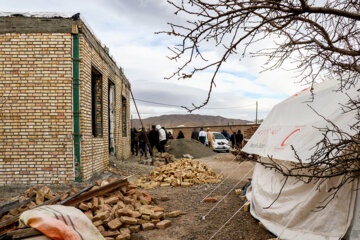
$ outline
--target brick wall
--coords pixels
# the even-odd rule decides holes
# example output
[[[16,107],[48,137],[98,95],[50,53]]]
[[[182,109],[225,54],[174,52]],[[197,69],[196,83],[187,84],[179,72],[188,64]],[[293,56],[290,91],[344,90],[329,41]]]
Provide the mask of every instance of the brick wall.
[[[126,85],[124,77],[114,73],[106,62],[99,54],[95,47],[82,35],[80,39],[80,56],[81,60],[80,65],[81,73],[80,71],[81,87],[80,99],[81,115],[81,131],[82,135],[81,148],[82,150],[81,159],[83,174],[83,179],[89,179],[94,173],[102,171],[108,165],[109,155],[109,141],[108,136],[109,132],[108,105],[108,82],[110,78],[115,85],[115,111],[114,115],[115,119],[115,153],[118,158],[128,158],[130,155],[130,143],[129,134],[123,136],[121,129],[123,120],[121,115],[122,111],[121,105],[122,95],[127,98],[127,104],[129,107],[129,86]],[[102,74],[102,110],[103,114],[102,118],[103,133],[96,137],[92,136],[91,107],[91,70],[93,66]],[[129,121],[129,113],[127,117],[125,121]]]
[[[0,34],[0,184],[21,183],[29,184],[40,183],[65,182],[74,179],[73,170],[72,118],[72,81],[71,34],[61,33],[14,34]]]
[[[236,132],[239,130],[241,131],[245,138],[249,139],[253,134],[255,132],[259,125],[233,125],[231,126],[225,125],[223,126],[207,126],[203,127],[205,132],[207,127],[209,127],[211,132],[222,132],[223,129],[227,131],[231,136],[232,132]],[[173,133],[175,139],[177,137],[180,130],[184,133],[185,138],[191,138],[191,134],[194,128],[195,127],[178,127],[174,128],[169,128],[166,130],[171,130]],[[197,130],[200,131],[200,127],[197,127]]]
[[[67,182],[74,181],[72,127],[73,129],[72,108],[72,37],[70,33],[42,33],[10,34],[0,34],[0,185],[15,183],[22,183],[26,184]],[[123,74],[115,73],[110,66],[108,60],[104,60],[104,54],[99,55],[99,48],[88,42],[84,34],[80,34],[80,97],[81,141],[81,159],[83,179],[88,179],[95,173],[103,170],[108,164],[109,157],[108,128],[108,78],[115,82],[115,153],[118,158],[126,158],[130,156],[130,130],[128,126],[126,135],[122,131],[122,123],[126,120],[129,127],[130,122],[129,84]],[[91,109],[91,66],[95,67],[102,73],[102,112],[103,134],[98,137],[92,136]],[[127,119],[122,120],[122,95],[127,99]]]

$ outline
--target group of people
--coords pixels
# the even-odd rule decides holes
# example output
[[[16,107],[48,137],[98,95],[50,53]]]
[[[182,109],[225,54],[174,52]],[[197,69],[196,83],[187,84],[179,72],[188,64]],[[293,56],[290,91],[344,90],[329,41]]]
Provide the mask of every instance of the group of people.
[[[166,132],[165,128],[158,125],[153,125],[151,130],[146,131],[142,128],[138,130],[135,128],[131,128],[131,150],[132,154],[138,156],[139,150],[141,155],[146,157],[149,150],[151,157],[155,148],[159,152],[165,152],[165,146],[168,140],[173,138],[170,132]]]
[[[243,135],[239,129],[238,132],[233,132],[233,133],[229,138],[228,140],[230,140],[232,144],[233,149],[235,146],[239,148],[243,147],[242,146],[242,143],[244,138]]]
[[[152,125],[152,129],[148,129],[146,132],[144,128],[139,129],[133,128],[131,130],[131,150],[132,154],[138,156],[139,150],[141,155],[147,157],[148,151],[152,157],[153,155],[154,149],[161,153],[166,151],[165,146],[169,140],[174,138],[170,131],[168,133],[165,128],[158,125]],[[215,137],[208,127],[205,132],[202,127],[199,132],[194,128],[190,138],[199,141],[203,144],[206,144],[206,139],[208,139],[207,143],[208,147],[212,148],[215,141]],[[230,141],[233,148],[235,147],[242,148],[243,136],[240,130],[239,130],[231,135],[224,129],[221,133],[228,141]],[[178,133],[177,139],[185,138],[184,133],[180,130]]]
[[[215,139],[214,135],[212,133],[208,127],[206,133],[202,127],[200,130],[200,132],[199,133],[195,127],[194,129],[191,136],[192,139],[200,141],[203,144],[205,144],[207,138],[208,139],[208,146],[211,148]],[[243,138],[244,138],[240,130],[237,131],[237,133],[235,132],[230,136],[228,132],[224,129],[223,130],[221,133],[228,141],[232,141],[231,142],[233,149],[235,146],[240,148],[241,147],[242,147]],[[181,132],[180,130],[179,134]],[[209,141],[210,138],[211,141]]]

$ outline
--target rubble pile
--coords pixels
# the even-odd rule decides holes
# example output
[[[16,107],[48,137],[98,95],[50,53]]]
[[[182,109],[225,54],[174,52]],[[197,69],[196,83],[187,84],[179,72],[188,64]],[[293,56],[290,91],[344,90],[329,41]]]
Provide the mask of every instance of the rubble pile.
[[[175,161],[176,159],[174,155],[167,153],[155,153],[153,159],[153,165],[157,167],[161,166],[161,165],[170,163]]]
[[[109,178],[105,180],[99,180],[95,183],[81,190],[74,188],[65,192],[54,193],[46,186],[39,187],[35,186],[25,191],[25,196],[21,196],[22,202],[17,201],[5,206],[0,209],[0,236],[6,234],[14,239],[19,239],[15,236],[17,232],[32,234],[34,229],[29,228],[19,229],[16,225],[18,221],[20,214],[25,211],[36,207],[42,205],[60,204],[68,206],[73,206],[81,210],[92,222],[106,240],[116,240],[131,239],[131,233],[157,228],[162,229],[166,228],[173,223],[169,220],[165,219],[165,210],[154,205],[156,200],[147,193],[139,190],[137,185],[129,184],[128,180],[124,180],[113,178]],[[169,213],[166,217],[176,217],[182,213]],[[35,234],[41,234],[37,230]]]
[[[255,161],[258,157],[257,155],[253,154],[249,154],[240,150],[241,149],[233,149],[232,148],[231,153],[236,156],[236,160],[243,161]]]
[[[8,211],[0,214],[0,222],[2,222],[12,218],[18,215],[27,210],[35,208],[35,207],[51,200],[57,201],[62,200],[71,195],[73,195],[79,191],[77,188],[70,189],[70,192],[61,196],[62,192],[54,193],[49,187],[45,186],[40,187],[36,185],[24,191],[24,195],[18,196],[16,202],[15,200],[13,206],[19,205],[19,207],[10,208]],[[2,209],[6,209],[5,205]]]
[[[149,176],[143,176],[137,180],[136,184],[146,189],[154,188],[160,186],[174,186],[172,187],[181,186],[185,187],[195,184],[214,183],[218,183],[223,179],[223,175],[217,176],[215,172],[204,164],[200,162],[195,160],[182,158],[181,159],[169,164],[160,166],[153,171],[151,173]]]
[[[80,203],[76,207],[83,211],[86,216],[90,219],[104,237],[108,240],[114,239],[119,240],[126,239],[130,239],[130,234],[136,232],[143,230],[148,230],[156,228],[161,229],[165,228],[171,225],[171,220],[165,220],[164,209],[154,205],[154,199],[148,194],[139,190],[136,185],[129,184],[116,190]],[[97,187],[102,184],[102,181],[97,182]]]

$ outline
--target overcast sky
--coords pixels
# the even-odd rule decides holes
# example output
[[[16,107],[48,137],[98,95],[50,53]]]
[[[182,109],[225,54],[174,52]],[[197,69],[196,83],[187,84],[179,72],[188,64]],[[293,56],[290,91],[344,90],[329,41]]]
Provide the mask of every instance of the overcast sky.
[[[167,35],[157,35],[153,32],[168,30],[167,22],[181,22],[182,18],[173,14],[174,9],[163,0],[47,0],[0,0],[0,12],[81,12],[81,17],[87,23],[101,42],[109,47],[111,54],[119,66],[123,68],[125,74],[132,84],[132,89],[138,105],[139,110],[143,118],[166,114],[186,114],[185,110],[176,106],[184,105],[189,106],[193,103],[198,104],[202,103],[206,98],[211,72],[203,72],[196,77],[185,81],[180,81],[173,79],[164,81],[164,77],[169,76],[179,65],[175,62],[170,61],[167,57],[171,54],[167,47],[178,43]],[[230,118],[238,118],[248,120],[255,120],[255,102],[259,101],[259,118],[265,117],[274,105],[303,88],[300,84],[296,83],[295,74],[281,69],[270,72],[260,73],[265,59],[257,58],[247,58],[240,61],[238,57],[233,57],[224,67],[219,74],[216,81],[217,85],[213,92],[211,100],[206,108],[195,112],[196,114],[219,115]],[[207,49],[207,56],[211,59],[218,55],[217,49]],[[141,100],[164,103],[173,106],[163,106],[139,101]],[[137,118],[133,104],[131,110],[133,118]]]

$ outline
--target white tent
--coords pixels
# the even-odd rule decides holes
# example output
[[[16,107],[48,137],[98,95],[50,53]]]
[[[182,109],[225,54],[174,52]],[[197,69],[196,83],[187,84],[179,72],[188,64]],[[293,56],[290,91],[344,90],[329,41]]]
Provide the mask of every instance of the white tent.
[[[357,191],[357,181],[345,185],[327,207],[321,211],[317,209],[329,195],[328,190],[339,181],[341,177],[330,179],[318,189],[318,183],[305,184],[292,178],[288,180],[279,198],[270,208],[266,208],[275,200],[285,180],[281,174],[265,168],[258,163],[254,170],[252,185],[247,194],[247,198],[251,201],[251,214],[262,222],[269,230],[282,239],[297,240],[335,240],[344,237],[352,223],[354,213]],[[294,152],[291,148],[291,144],[301,159],[306,163],[314,152],[314,146],[323,137],[317,128],[330,125],[325,119],[329,119],[345,132],[355,135],[356,131],[349,127],[356,122],[354,112],[344,113],[341,106],[349,101],[349,97],[356,98],[360,95],[355,88],[342,92],[336,91],[338,86],[336,81],[328,81],[323,83],[315,85],[313,92],[315,100],[311,101],[312,95],[309,89],[305,89],[275,106],[256,132],[243,149],[244,152],[261,156],[263,161],[267,161],[267,157],[271,157],[286,165],[297,161]],[[359,214],[355,212],[356,220],[353,224],[352,239],[360,239],[360,234],[355,231],[360,229],[360,224],[356,223]],[[337,141],[335,134],[332,141]]]

